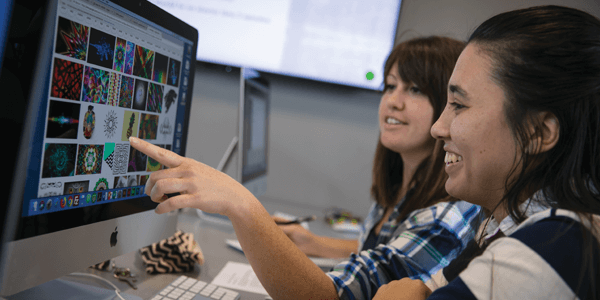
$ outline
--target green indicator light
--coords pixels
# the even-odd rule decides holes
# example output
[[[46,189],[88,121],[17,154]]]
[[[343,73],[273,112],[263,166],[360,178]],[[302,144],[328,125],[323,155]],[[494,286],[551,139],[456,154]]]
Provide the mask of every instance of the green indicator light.
[[[374,78],[374,74],[372,72],[368,72],[367,74],[366,72],[366,76],[367,80],[372,80]]]

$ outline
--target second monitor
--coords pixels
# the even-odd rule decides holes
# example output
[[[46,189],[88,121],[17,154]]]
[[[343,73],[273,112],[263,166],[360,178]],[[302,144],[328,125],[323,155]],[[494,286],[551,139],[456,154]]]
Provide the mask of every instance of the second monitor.
[[[243,185],[257,197],[263,195],[266,191],[266,179],[268,163],[268,146],[270,103],[270,92],[269,83],[265,77],[259,72],[255,70],[246,68],[242,68],[240,78],[239,130],[238,179]]]

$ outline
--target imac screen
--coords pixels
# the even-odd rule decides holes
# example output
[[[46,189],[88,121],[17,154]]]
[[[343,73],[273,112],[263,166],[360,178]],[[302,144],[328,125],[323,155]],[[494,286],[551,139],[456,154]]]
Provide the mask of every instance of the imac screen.
[[[48,75],[41,80],[42,96],[36,104],[38,108],[29,143],[29,159],[17,238],[24,238],[108,219],[151,209],[155,205],[144,194],[144,185],[150,174],[163,168],[161,164],[129,146],[128,137],[134,136],[183,155],[189,110],[190,72],[195,50],[194,42],[167,29],[152,23],[108,1],[76,0],[58,0],[52,33],[51,54],[47,55]]]

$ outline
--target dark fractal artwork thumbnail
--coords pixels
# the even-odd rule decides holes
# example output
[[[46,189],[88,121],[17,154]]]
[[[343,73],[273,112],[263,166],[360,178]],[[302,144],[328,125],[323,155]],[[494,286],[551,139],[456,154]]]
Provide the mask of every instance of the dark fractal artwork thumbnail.
[[[53,138],[76,139],[78,130],[80,110],[80,104],[51,100],[49,106],[46,136],[48,138]]]
[[[167,77],[168,57],[158,53],[155,54],[155,59],[153,71],[153,76],[152,80],[166,85]]]
[[[134,62],[133,75],[139,76],[143,78],[151,80],[152,78],[152,69],[154,62],[155,52],[151,50],[145,48],[138,45],[136,45],[135,50]]]
[[[113,70],[120,72],[124,72],[125,70],[126,51],[127,45],[127,41],[123,39],[119,38],[117,38],[116,47],[114,55]]]
[[[159,119],[158,115],[148,114],[142,114],[141,115],[139,135],[138,137],[142,139],[156,139],[158,127],[158,123]]]
[[[147,157],[148,156],[143,153],[132,147],[130,147],[129,161],[128,166],[128,172],[134,172],[145,171],[146,167]]]
[[[44,158],[42,170],[42,178],[73,176],[74,174],[77,149],[77,144],[50,144],[45,144]]]
[[[136,48],[134,43],[127,41],[126,48],[126,54],[124,64],[124,73],[129,74],[127,75],[132,75],[133,71],[134,58],[135,54],[135,48]]]
[[[81,86],[84,66],[81,64],[57,58],[54,61],[54,66],[52,74],[52,78],[51,97],[75,100],[79,100],[81,95]]]
[[[171,58],[169,60],[167,83],[167,84],[178,87],[179,82],[179,78],[181,63],[178,61]]]
[[[100,174],[102,167],[103,151],[104,145],[87,145],[81,144],[78,149],[77,162],[76,174],[79,175]]]
[[[102,104],[106,104],[108,100],[108,96],[110,77],[110,72],[105,71],[100,69],[93,68],[86,66],[85,68],[82,95],[82,101],[95,103]]]
[[[146,110],[152,112],[161,113],[162,109],[163,95],[163,86],[158,84],[150,83],[149,85]]]
[[[56,43],[56,47],[55,49],[56,53],[85,61],[86,57],[88,42],[89,27],[80,24],[61,17],[59,17],[58,23]]]
[[[132,108],[138,110],[145,110],[146,108],[146,101],[148,90],[148,82],[138,79],[136,80],[135,81],[135,87],[133,93],[133,104]]]
[[[90,36],[89,45],[88,62],[100,66],[110,69],[113,67],[114,51],[116,43],[116,37],[109,34],[92,28]]]
[[[120,93],[119,102],[118,106],[121,107],[127,108],[131,108],[132,106],[133,99],[134,83],[134,78],[125,76],[122,76],[121,81]]]

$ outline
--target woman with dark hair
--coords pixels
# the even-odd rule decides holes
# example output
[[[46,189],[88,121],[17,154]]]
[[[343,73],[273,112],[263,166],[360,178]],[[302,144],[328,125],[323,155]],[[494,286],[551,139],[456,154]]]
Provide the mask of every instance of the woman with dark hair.
[[[397,236],[397,225],[406,220],[409,214],[441,202],[458,201],[448,195],[443,186],[447,178],[443,163],[434,163],[442,160],[445,154],[442,141],[436,141],[430,134],[431,126],[441,113],[445,105],[447,97],[447,83],[457,59],[464,47],[464,42],[445,37],[433,37],[417,38],[396,45],[387,59],[384,68],[384,86],[379,109],[380,136],[378,141],[373,165],[371,194],[375,200],[362,226],[358,240],[338,239],[316,235],[299,225],[285,225],[279,226],[301,250],[308,255],[321,257],[344,258],[361,251],[375,248],[378,244],[387,244]],[[274,217],[277,222],[285,220]]]
[[[445,187],[449,194],[486,208],[492,212],[478,243],[474,243],[443,272],[450,283],[434,292],[428,299],[600,299],[600,248],[599,244],[600,208],[600,73],[600,20],[580,10],[555,6],[541,6],[504,13],[487,20],[475,30],[459,59],[449,82],[448,104],[431,131],[433,136],[445,143],[444,148],[451,158],[446,160],[446,172],[450,175]],[[428,292],[421,281],[402,280],[381,288],[375,299],[424,299]]]
[[[444,181],[441,160],[444,154],[441,143],[434,140],[429,133],[433,122],[441,113],[446,97],[446,83],[462,45],[449,39],[433,37],[409,41],[396,48],[386,63],[385,72],[385,86],[380,107],[381,145],[377,155],[374,170],[375,176],[373,192],[379,206],[371,218],[373,222],[365,232],[371,234],[362,248],[369,249],[350,255],[348,261],[338,265],[330,273],[325,273],[306,256],[283,232],[256,198],[240,184],[228,176],[192,159],[185,158],[136,138],[130,138],[130,145],[170,168],[152,173],[144,190],[155,202],[161,202],[155,211],[162,213],[183,207],[194,207],[208,212],[226,215],[231,221],[246,257],[264,287],[274,299],[371,299],[381,285],[402,278],[410,278],[428,281],[459,254],[474,237],[480,220],[480,206],[450,198],[441,188]],[[182,194],[169,198],[164,195],[177,192]],[[379,233],[372,231],[376,227],[381,228]]]

